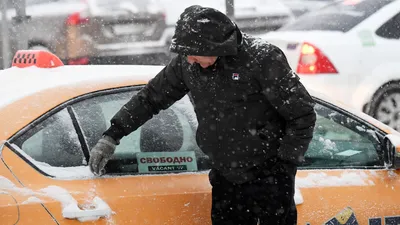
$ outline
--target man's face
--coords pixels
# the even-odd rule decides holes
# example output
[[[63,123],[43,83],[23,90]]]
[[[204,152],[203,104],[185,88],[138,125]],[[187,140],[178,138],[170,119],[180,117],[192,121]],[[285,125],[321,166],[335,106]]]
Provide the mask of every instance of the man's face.
[[[187,56],[187,60],[190,64],[197,63],[203,68],[206,68],[212,65],[216,62],[217,58],[217,56]]]

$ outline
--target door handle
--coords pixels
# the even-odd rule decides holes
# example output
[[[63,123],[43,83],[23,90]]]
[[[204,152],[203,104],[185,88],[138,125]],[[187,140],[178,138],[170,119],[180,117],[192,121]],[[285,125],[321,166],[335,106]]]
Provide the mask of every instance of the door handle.
[[[65,207],[64,208],[62,213],[64,218],[71,219],[73,219],[81,221],[81,222],[91,220],[97,220],[101,218],[102,217],[107,217],[111,215],[112,211],[108,204],[98,197],[95,197],[91,205],[79,207],[78,204],[70,204]]]

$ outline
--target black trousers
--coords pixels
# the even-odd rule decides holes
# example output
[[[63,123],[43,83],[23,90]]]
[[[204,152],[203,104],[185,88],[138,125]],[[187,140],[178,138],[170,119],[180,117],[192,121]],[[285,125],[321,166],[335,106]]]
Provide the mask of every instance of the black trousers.
[[[212,225],[297,225],[297,212],[294,200],[296,168],[290,169],[282,165],[277,165],[270,171],[262,171],[256,180],[242,184],[236,184],[228,181],[215,170],[211,170],[209,175],[212,188]]]

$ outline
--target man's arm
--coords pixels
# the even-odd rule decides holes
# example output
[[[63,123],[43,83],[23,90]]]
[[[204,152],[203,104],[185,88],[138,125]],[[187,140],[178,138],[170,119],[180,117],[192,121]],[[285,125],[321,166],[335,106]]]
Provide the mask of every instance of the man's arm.
[[[122,137],[128,135],[142,125],[160,111],[169,107],[175,102],[182,98],[189,91],[183,80],[181,65],[182,61],[180,56],[177,56],[162,70],[140,91],[127,102],[114,116],[111,120],[111,125],[109,129],[103,133],[105,135],[111,137],[118,143]]]
[[[270,51],[264,60],[264,70],[259,79],[263,92],[271,104],[286,121],[286,128],[278,150],[278,158],[282,160],[291,162],[299,165],[304,159],[304,155],[308,148],[310,142],[313,136],[313,132],[316,120],[316,114],[314,110],[314,101],[300,81],[299,77],[291,69],[283,52],[277,47],[272,45],[272,51]]]

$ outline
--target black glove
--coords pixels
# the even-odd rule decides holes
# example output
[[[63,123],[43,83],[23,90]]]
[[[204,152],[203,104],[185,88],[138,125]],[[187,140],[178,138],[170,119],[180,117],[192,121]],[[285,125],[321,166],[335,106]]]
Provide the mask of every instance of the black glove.
[[[117,143],[115,140],[108,136],[103,136],[97,143],[93,148],[90,153],[89,165],[91,172],[95,174],[96,175],[102,175],[105,173],[104,168],[110,158],[111,158],[115,151]]]

